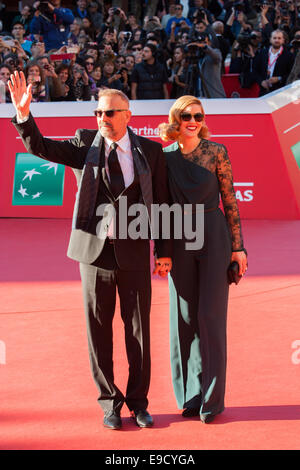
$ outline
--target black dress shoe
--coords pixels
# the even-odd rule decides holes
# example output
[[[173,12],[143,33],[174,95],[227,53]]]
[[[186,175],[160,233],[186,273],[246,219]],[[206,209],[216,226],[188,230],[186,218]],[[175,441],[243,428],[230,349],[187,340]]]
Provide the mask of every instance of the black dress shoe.
[[[122,423],[120,415],[114,411],[112,411],[107,413],[104,415],[103,426],[113,430],[117,430],[121,428],[122,427]]]
[[[182,416],[186,418],[192,417],[199,416],[200,412],[200,407],[195,408],[191,408],[187,407],[189,408],[184,409],[182,413]]]
[[[153,425],[153,420],[151,416],[147,411],[148,410],[135,410],[133,411],[132,412],[132,416],[138,426],[142,428],[152,427]]]

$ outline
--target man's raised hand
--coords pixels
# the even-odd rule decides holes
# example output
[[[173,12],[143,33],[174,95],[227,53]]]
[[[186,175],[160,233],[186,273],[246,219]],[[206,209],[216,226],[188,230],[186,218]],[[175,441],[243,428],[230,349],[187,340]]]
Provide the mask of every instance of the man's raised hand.
[[[30,104],[32,99],[32,95],[31,91],[33,86],[30,83],[27,87],[25,77],[23,71],[15,71],[10,77],[10,81],[8,81],[8,86],[11,96],[12,102],[16,110],[18,119],[22,120],[29,116],[30,109]]]

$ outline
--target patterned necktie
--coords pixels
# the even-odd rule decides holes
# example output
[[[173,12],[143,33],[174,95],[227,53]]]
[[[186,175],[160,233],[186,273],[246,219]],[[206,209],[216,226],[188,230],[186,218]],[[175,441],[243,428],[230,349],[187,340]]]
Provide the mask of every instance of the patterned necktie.
[[[112,192],[115,197],[118,197],[120,193],[124,190],[125,186],[123,175],[119,162],[116,148],[118,146],[114,141],[110,147],[110,152],[108,156],[108,163],[110,179],[110,185]]]

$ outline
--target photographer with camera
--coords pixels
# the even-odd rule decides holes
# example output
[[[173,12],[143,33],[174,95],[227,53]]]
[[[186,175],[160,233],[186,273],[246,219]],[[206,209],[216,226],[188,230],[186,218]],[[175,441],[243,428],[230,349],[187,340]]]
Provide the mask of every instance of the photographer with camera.
[[[205,33],[209,36],[211,43],[212,44],[210,44],[212,48],[219,48],[219,43],[215,32],[214,29],[210,23],[205,12],[203,11],[200,18],[198,15],[197,17],[194,21],[192,27],[190,31],[189,42],[194,37],[201,33]]]
[[[289,84],[295,81],[300,79],[300,52],[299,54],[300,46],[300,29],[297,29],[292,40],[290,44],[290,52],[294,53],[295,59],[294,64],[290,74],[289,75],[286,84]]]
[[[294,56],[295,58],[298,54],[298,53],[300,46],[300,27],[298,26],[295,30],[294,35],[292,39],[289,44],[288,48],[289,50]]]
[[[244,11],[244,7],[242,3],[240,2],[235,2],[231,9],[231,13],[229,17],[226,22],[226,25],[227,29],[230,29],[232,35],[235,39],[239,36],[238,35],[246,31],[247,30],[251,30],[252,28],[251,24],[247,23],[247,17]]]
[[[46,54],[36,57],[36,63],[40,66],[43,71],[44,81],[46,93],[46,101],[54,101],[63,94],[63,87],[60,79],[57,74],[53,64],[49,58],[50,57]]]
[[[260,87],[260,96],[283,87],[286,83],[286,81],[292,69],[294,61],[294,56],[286,47],[284,33],[282,30],[274,30],[271,35],[269,48],[266,47],[262,48],[255,58],[253,65],[253,69],[256,81]]]
[[[188,15],[188,19],[193,23],[203,19],[205,15],[208,20],[209,23],[212,24],[213,20],[211,11],[208,9],[204,7],[204,1],[202,0],[194,0],[193,2],[194,6],[193,7],[189,7]]]
[[[127,52],[128,46],[132,36],[132,33],[128,31],[120,31],[118,35],[118,54],[121,55],[125,55]]]
[[[160,44],[165,45],[167,44],[168,38],[167,34],[164,28],[163,28],[159,19],[157,16],[147,16],[144,18],[143,29],[143,33],[142,38],[146,37],[145,38],[147,43],[150,35],[155,35],[160,43]]]
[[[111,26],[115,28],[118,31],[124,30],[127,22],[127,17],[125,13],[121,8],[112,6],[108,9],[107,16],[105,20],[104,26]]]
[[[211,36],[206,32],[202,33],[196,33],[191,42],[187,46],[187,59],[188,63],[187,82],[184,94],[194,95],[198,97],[213,98],[227,98],[222,84],[221,77],[222,55],[219,49],[212,47],[211,40]]]
[[[72,96],[72,101],[90,101],[92,96],[91,91],[89,84],[89,79],[86,71],[81,61],[83,60],[77,59],[76,63],[73,65],[71,78],[68,84],[70,88],[70,93]]]
[[[33,5],[35,12],[30,25],[30,30],[33,35],[42,35],[45,43],[46,51],[60,48],[62,45],[67,44],[68,38],[70,31],[70,26],[74,20],[73,12],[70,9],[61,7],[61,0],[50,0],[48,1],[36,1]]]
[[[259,31],[250,31],[252,32],[245,31],[240,34],[234,44],[233,43],[231,58],[229,73],[232,74],[239,74],[239,80],[242,88],[250,88],[255,82],[255,76],[253,66],[255,56],[259,53],[262,39],[262,33]]]

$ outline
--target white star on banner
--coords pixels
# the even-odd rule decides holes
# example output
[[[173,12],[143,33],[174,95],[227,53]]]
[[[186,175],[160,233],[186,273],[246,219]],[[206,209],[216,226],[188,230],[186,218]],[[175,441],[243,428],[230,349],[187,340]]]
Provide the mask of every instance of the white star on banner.
[[[22,196],[24,199],[24,196],[29,196],[28,192],[27,194],[27,190],[25,187],[24,189],[21,183],[20,189],[18,191]]]
[[[47,169],[48,171],[53,168],[54,170],[54,174],[56,175],[58,167],[58,164],[56,163],[51,162],[41,165],[41,167],[45,166],[49,168]]]
[[[40,197],[42,193],[43,192],[37,192],[36,194],[32,196],[32,199],[35,199]]]
[[[42,174],[38,172],[34,169],[26,171],[23,172],[26,173],[26,174],[23,179],[23,181],[28,178],[30,179],[31,182],[31,180],[33,175],[40,175]]]

